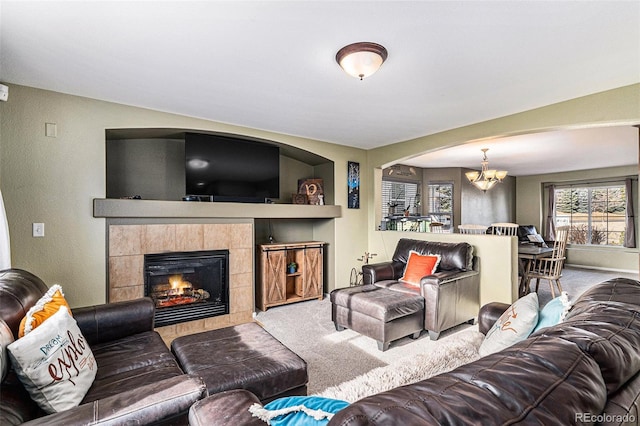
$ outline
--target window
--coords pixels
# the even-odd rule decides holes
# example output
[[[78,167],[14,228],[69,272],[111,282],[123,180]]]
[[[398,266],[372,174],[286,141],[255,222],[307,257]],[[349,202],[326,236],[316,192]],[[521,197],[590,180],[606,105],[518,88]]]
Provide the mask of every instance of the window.
[[[453,183],[432,183],[428,185],[428,215],[431,216],[432,221],[440,222],[444,224],[445,229],[450,229],[451,227],[453,217]]]
[[[419,183],[400,182],[384,180],[382,182],[382,217],[401,215],[408,209],[410,214],[420,214],[419,210],[420,206]]]
[[[608,185],[592,185],[574,186],[555,189],[555,226],[570,226],[570,230],[568,242],[572,244],[623,246],[626,229],[626,191],[624,183]]]

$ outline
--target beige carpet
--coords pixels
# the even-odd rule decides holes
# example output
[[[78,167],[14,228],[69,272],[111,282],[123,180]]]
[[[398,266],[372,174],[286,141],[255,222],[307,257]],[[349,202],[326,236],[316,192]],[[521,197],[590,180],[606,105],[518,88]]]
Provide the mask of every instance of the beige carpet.
[[[331,306],[328,298],[321,301],[315,300],[271,308],[264,312],[259,312],[256,318],[268,331],[300,356],[307,362],[309,375],[309,394],[318,394],[331,387],[347,382],[378,368],[392,365],[389,371],[402,365],[407,360],[437,351],[438,346],[452,345],[459,334],[477,333],[477,326],[464,324],[441,333],[440,338],[434,342],[429,339],[428,333],[424,332],[417,341],[407,337],[391,343],[391,347],[385,352],[379,351],[375,341],[351,330],[337,332],[331,320]],[[562,279],[563,288],[573,300],[592,285],[619,276],[637,279],[637,275],[566,267]],[[551,299],[548,284],[544,282],[540,284],[539,297],[541,307]]]
[[[570,300],[574,300],[578,297],[590,287],[598,283],[617,277],[623,277],[638,280],[638,274],[616,272],[572,267],[568,265],[563,270],[562,278],[560,279],[563,290],[568,292]],[[538,292],[540,305],[543,306],[552,298],[549,283],[545,280],[541,280]],[[531,290],[535,289],[535,280],[531,280]]]
[[[386,366],[376,368],[358,377],[328,388],[321,392],[320,396],[354,402],[365,397],[392,389],[401,386],[417,382],[451,370],[480,358],[478,350],[485,336],[476,330],[472,329],[459,332],[433,343],[428,351],[420,354],[401,358]]]
[[[430,352],[439,345],[448,344],[451,337],[459,333],[470,332],[477,334],[477,327],[465,324],[444,332],[437,341],[431,341],[425,331],[416,341],[408,337],[392,342],[390,348],[384,352],[379,351],[374,340],[348,329],[341,332],[336,331],[331,320],[331,304],[327,297],[323,301],[314,300],[271,308],[264,312],[259,312],[256,319],[268,331],[307,362],[309,375],[309,394],[317,394],[324,390],[360,376],[376,368],[402,362]]]

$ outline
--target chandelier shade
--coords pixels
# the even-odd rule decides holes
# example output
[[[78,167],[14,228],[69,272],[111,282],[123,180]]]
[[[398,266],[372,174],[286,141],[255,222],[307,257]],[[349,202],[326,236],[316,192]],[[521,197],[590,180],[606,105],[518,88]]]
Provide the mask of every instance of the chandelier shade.
[[[336,55],[336,60],[343,70],[348,74],[361,80],[375,73],[382,65],[387,58],[388,54],[386,49],[382,46],[376,43],[368,42],[358,42],[346,46],[339,50]]]
[[[488,161],[486,153],[489,149],[484,147],[481,151],[483,152],[483,158],[481,164],[481,171],[470,171],[465,173],[465,175],[471,184],[484,192],[494,187],[496,183],[501,183],[508,173],[507,171],[500,171],[488,168]]]

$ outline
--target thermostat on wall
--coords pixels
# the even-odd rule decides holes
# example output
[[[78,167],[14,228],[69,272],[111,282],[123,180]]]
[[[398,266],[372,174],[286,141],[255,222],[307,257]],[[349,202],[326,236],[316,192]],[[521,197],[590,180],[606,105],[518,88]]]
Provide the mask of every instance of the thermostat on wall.
[[[8,93],[9,89],[8,86],[7,86],[0,84],[0,101],[7,101],[8,99]]]

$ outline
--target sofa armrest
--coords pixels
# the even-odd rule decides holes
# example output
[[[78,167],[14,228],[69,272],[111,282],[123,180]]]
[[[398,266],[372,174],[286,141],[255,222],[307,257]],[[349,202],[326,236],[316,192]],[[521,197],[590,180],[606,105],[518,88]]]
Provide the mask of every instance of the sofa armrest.
[[[249,408],[255,403],[261,404],[259,400],[254,394],[246,390],[238,389],[215,394],[195,403],[191,408],[189,412],[189,425],[194,426],[235,426],[239,425],[248,426],[265,426],[265,422],[255,417],[249,412]]]
[[[481,307],[478,316],[478,323],[480,332],[486,335],[486,334],[500,317],[510,306],[509,304],[498,302],[491,302]]]
[[[72,314],[89,345],[111,341],[128,336],[148,331],[153,331],[154,325],[155,303],[149,298],[141,298],[133,300],[72,309]]]
[[[207,392],[205,384],[200,377],[188,375],[181,375],[150,384],[99,400],[81,405],[72,409],[52,414],[24,423],[28,426],[45,425],[72,425],[89,424],[93,425],[106,424],[150,424],[182,415],[186,418],[189,408],[196,402],[205,397]]]
[[[362,266],[363,280],[363,284],[373,284],[376,282],[386,280],[392,280],[400,278],[404,270],[405,264],[401,262],[393,261],[364,265]]]

